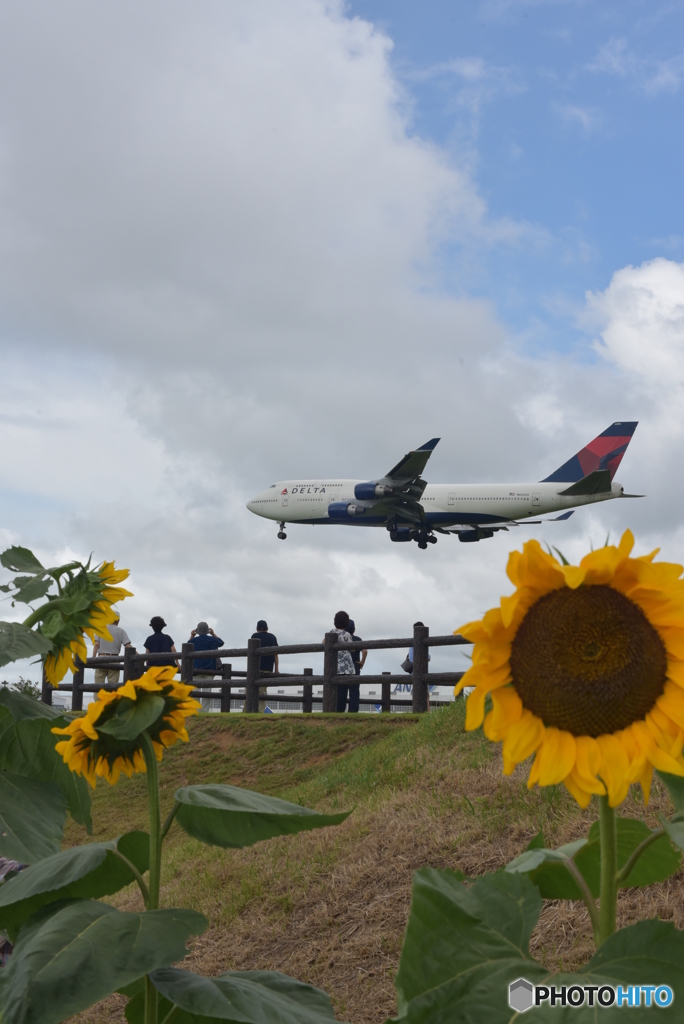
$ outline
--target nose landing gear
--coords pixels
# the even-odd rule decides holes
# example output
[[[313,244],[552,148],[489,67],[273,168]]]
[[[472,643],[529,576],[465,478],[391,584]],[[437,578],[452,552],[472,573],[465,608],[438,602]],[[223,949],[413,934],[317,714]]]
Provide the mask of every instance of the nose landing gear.
[[[283,521],[279,524],[280,528],[277,535],[279,539],[283,540],[287,539],[287,535],[285,532],[285,524]]]

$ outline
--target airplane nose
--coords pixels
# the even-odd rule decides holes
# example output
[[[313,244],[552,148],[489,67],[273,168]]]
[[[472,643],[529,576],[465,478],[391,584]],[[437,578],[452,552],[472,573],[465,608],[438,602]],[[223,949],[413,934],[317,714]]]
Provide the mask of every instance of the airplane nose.
[[[256,500],[252,499],[246,503],[246,508],[250,511],[254,511],[255,501]]]

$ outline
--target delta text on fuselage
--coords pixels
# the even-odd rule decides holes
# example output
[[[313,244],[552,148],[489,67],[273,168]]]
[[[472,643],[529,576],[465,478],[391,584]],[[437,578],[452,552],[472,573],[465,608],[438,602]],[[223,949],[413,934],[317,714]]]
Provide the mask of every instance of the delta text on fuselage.
[[[410,452],[384,476],[371,481],[328,478],[316,480],[284,480],[272,485],[247,503],[247,508],[254,513],[279,524],[278,536],[284,540],[286,524],[324,525],[329,524],[386,528],[392,541],[398,542],[415,540],[422,549],[437,541],[436,533],[457,535],[461,542],[474,542],[491,537],[499,530],[539,521],[538,516],[554,515],[553,521],[567,520],[576,507],[628,496],[614,476],[637,425],[632,421],[615,423],[542,481],[530,483],[492,484],[430,484],[421,477],[438,441],[438,437]]]

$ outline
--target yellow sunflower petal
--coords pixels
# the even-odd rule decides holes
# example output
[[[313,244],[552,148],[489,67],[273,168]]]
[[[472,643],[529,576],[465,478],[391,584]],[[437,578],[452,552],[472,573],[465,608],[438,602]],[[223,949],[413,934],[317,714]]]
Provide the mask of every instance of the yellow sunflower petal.
[[[553,785],[562,781],[571,771],[575,763],[576,755],[576,739],[568,732],[552,727],[547,727],[540,746],[536,756],[539,762],[538,777],[539,785],[544,786]]]
[[[465,727],[468,732],[478,728],[482,723],[484,716],[485,701],[486,695],[485,691],[477,688],[468,695],[466,702],[466,718]]]
[[[484,732],[488,739],[496,742],[504,739],[508,733],[509,728],[518,721],[522,715],[523,709],[522,701],[514,688],[509,686],[492,692],[492,709],[487,715],[484,722]]]
[[[517,764],[525,760],[536,751],[542,740],[545,729],[543,722],[536,716],[527,710],[524,710],[519,720],[512,724],[507,736],[504,741],[503,746],[504,757],[510,762]]]
[[[600,774],[608,792],[610,806],[615,807],[624,801],[629,789],[629,760],[625,748],[615,736],[607,734],[597,737],[596,741],[600,748],[602,760]]]

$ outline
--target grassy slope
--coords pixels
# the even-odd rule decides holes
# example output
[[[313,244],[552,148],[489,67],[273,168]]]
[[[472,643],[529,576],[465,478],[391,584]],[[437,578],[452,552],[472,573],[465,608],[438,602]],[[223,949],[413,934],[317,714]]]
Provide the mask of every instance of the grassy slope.
[[[471,875],[498,868],[524,847],[540,827],[554,846],[582,833],[593,813],[582,814],[561,787],[528,792],[522,771],[504,779],[498,751],[478,734],[464,734],[462,702],[426,716],[201,716],[190,723],[191,744],[176,747],[166,755],[161,769],[165,812],[178,785],[221,781],[272,794],[318,809],[356,808],[348,820],[339,827],[273,840],[243,851],[223,851],[203,846],[173,827],[166,844],[163,904],[200,908],[211,922],[208,931],[197,940],[187,965],[208,975],[231,969],[277,968],[325,989],[332,995],[340,1020],[378,1022],[395,1012],[393,981],[409,904],[411,874],[419,866],[458,867]],[[582,906],[547,904],[534,940],[537,956],[570,968],[589,953],[590,933]],[[93,807],[95,838],[108,838],[127,829],[145,827],[145,779],[139,775],[114,787],[98,786]],[[678,880],[650,889],[651,914],[679,918]],[[116,998],[80,1016],[80,1024],[118,1020]],[[632,895],[624,897],[622,911],[625,921],[644,911]],[[127,909],[141,905],[136,890],[117,895],[116,904]],[[82,830],[72,824],[67,841],[84,842]]]

